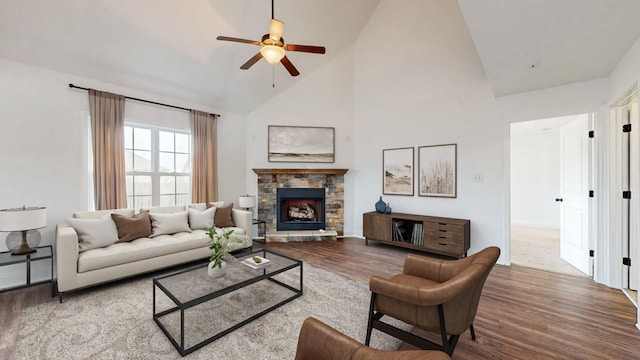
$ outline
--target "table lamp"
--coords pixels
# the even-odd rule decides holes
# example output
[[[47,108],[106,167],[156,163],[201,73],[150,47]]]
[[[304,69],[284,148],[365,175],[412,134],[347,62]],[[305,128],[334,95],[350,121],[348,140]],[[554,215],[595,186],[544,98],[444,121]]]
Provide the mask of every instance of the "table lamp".
[[[253,213],[253,208],[255,208],[257,204],[256,196],[252,195],[244,195],[239,197],[239,202],[238,206],[248,211],[252,211]]]
[[[46,227],[46,207],[23,207],[21,208],[13,208],[0,210],[0,231],[11,232],[7,237],[6,244],[8,249],[12,251],[12,255],[23,255],[32,253],[37,250],[29,246],[27,239],[29,231]],[[36,236],[32,235],[32,237],[37,239],[39,244],[40,236]],[[21,239],[18,245],[17,239]],[[38,243],[32,246],[37,247]]]

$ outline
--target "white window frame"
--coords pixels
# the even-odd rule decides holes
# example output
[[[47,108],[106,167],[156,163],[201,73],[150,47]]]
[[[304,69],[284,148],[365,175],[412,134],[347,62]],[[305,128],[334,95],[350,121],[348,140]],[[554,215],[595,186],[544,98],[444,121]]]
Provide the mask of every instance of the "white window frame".
[[[130,122],[125,122],[125,128],[137,128],[150,130],[151,134],[151,171],[145,171],[125,170],[125,176],[151,176],[151,206],[161,206],[161,197],[160,190],[161,186],[160,181],[161,176],[188,176],[190,184],[192,175],[192,140],[190,131],[179,129],[160,127],[146,124],[142,124]],[[159,134],[161,131],[187,135],[189,136],[189,150],[188,154],[189,160],[189,172],[177,172],[174,168],[174,172],[160,172],[160,161]],[[178,203],[174,200],[174,205],[185,205],[191,202],[192,187],[189,185],[189,193],[179,193],[175,192],[174,195],[185,195],[189,200],[184,204]],[[135,207],[138,212],[135,199],[137,195],[131,195],[127,191],[127,203],[129,207]],[[176,151],[175,146],[173,154],[185,154]],[[132,205],[129,200],[131,196],[134,196]],[[133,140],[135,145],[135,138]],[[135,182],[132,184],[135,186]]]

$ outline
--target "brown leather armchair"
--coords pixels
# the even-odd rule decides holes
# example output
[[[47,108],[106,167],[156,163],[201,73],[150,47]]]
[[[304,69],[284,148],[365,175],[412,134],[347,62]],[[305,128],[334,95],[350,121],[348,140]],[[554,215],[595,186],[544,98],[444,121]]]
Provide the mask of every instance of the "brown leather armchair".
[[[450,360],[449,356],[442,351],[424,350],[386,351],[371,348],[360,343],[312,317],[308,317],[304,322],[300,331],[295,360],[304,360],[308,359],[313,360],[346,360],[350,359],[359,360],[375,360],[379,359],[394,360]]]
[[[402,274],[396,275],[389,279],[373,276],[370,281],[371,299],[368,325],[365,344],[369,345],[372,329],[377,329],[420,348],[441,350],[452,356],[460,335],[469,328],[473,340],[475,340],[473,324],[484,283],[500,254],[500,249],[496,247],[489,247],[469,257],[456,260],[447,260],[432,258],[410,254],[406,256]],[[401,320],[418,328],[437,333],[441,336],[442,344],[436,343],[397,328],[379,320],[385,315]]]

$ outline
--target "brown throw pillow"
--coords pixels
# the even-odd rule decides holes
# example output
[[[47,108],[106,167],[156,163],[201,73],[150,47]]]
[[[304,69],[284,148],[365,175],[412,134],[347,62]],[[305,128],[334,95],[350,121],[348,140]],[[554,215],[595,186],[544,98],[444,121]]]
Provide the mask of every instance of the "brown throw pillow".
[[[116,225],[119,240],[116,242],[126,242],[143,237],[147,237],[152,234],[151,223],[148,209],[132,217],[129,217],[117,214],[111,214],[111,216]]]
[[[230,227],[236,227],[233,221],[231,215],[233,207],[233,203],[230,203],[217,208],[214,215],[214,225],[219,228]]]

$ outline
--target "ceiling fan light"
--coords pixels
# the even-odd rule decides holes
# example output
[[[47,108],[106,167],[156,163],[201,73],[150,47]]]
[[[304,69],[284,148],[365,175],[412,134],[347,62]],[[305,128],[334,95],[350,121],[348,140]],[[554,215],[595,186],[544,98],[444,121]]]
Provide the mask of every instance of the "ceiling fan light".
[[[270,28],[270,38],[273,42],[277,43],[279,41],[282,36],[283,31],[285,23],[275,19],[271,19]]]
[[[284,48],[278,46],[272,45],[265,45],[259,50],[262,55],[270,64],[275,65],[285,56],[285,52]]]

